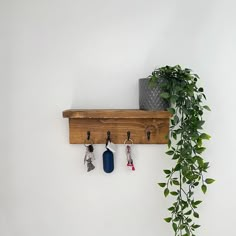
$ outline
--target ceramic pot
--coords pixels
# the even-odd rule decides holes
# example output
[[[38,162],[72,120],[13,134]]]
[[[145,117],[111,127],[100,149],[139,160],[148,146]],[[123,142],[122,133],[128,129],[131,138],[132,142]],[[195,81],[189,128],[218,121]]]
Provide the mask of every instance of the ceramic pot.
[[[162,93],[162,89],[159,87],[158,86],[154,87],[150,87],[149,84],[149,79],[147,78],[143,78],[145,79],[139,79],[139,109],[142,110],[166,110],[169,106],[168,102],[161,98],[160,95]]]

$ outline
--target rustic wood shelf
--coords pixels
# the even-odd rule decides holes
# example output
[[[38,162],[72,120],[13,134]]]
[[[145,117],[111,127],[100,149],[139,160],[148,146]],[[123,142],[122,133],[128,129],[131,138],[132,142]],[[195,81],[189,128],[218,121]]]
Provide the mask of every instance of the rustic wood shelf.
[[[148,111],[132,109],[96,109],[85,110],[72,109],[63,111],[63,118],[69,118],[69,138],[71,144],[81,144],[85,142],[87,138],[87,132],[90,131],[90,138],[94,144],[106,144],[107,134],[109,130],[112,142],[119,144],[123,143],[127,138],[127,132],[130,132],[130,137],[135,144],[164,144],[168,142],[166,138],[169,132],[169,121],[171,114],[166,111]],[[147,138],[149,134],[151,138]]]

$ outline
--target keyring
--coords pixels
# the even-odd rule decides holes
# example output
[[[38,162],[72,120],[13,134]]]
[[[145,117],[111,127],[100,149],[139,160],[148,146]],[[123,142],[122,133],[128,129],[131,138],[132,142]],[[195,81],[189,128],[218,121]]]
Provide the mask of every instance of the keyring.
[[[93,140],[91,139],[88,140],[86,139],[85,138],[84,145],[86,147],[90,146],[88,145],[93,145]],[[90,143],[87,143],[88,142]]]
[[[133,144],[133,140],[131,139],[125,139],[124,144],[127,144],[127,142],[131,142],[129,144],[133,145],[131,144]]]

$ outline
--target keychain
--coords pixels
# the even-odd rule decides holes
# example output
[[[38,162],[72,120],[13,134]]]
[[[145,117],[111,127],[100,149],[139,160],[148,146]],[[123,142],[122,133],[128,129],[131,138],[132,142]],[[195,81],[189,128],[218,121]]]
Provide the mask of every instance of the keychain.
[[[126,152],[127,160],[127,164],[128,168],[132,170],[133,171],[135,171],[135,166],[134,168],[133,160],[131,156],[131,146],[133,143],[133,142],[129,137],[128,135],[128,139],[125,140],[124,143],[126,146],[125,150]],[[130,144],[126,144],[129,142],[130,142]]]
[[[85,145],[86,147],[86,151],[84,159],[84,164],[88,163],[87,164],[87,172],[91,171],[91,170],[95,169],[95,167],[92,162],[92,161],[96,160],[95,159],[93,151],[94,149],[92,144],[88,145],[89,146]]]
[[[104,172],[109,173],[111,173],[114,169],[114,158],[112,150],[111,152],[108,148],[106,149],[108,150],[104,151],[103,156],[103,168]]]
[[[116,151],[116,147],[114,143],[111,142],[110,133],[110,131],[108,131],[107,134],[106,146],[106,150],[103,154],[103,166],[104,172],[109,173],[111,173],[114,169],[114,157],[113,153]]]

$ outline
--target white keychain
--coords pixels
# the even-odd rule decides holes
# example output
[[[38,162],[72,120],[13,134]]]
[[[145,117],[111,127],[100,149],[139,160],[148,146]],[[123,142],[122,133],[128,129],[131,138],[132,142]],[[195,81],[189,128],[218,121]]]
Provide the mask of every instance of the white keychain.
[[[112,144],[110,136],[111,134],[109,130],[107,133],[106,148],[110,150],[111,152],[115,153],[116,151],[116,146],[113,142]]]
[[[108,149],[112,152],[115,153],[117,148],[115,144],[110,141],[108,141],[107,146],[106,145],[107,149]]]

